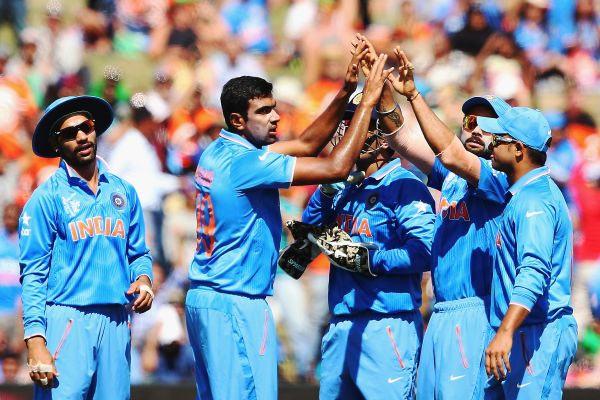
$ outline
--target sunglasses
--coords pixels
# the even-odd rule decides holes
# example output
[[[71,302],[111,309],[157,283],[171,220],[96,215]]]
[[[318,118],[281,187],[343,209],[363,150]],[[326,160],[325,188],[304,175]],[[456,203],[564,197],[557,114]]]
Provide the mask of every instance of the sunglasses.
[[[517,142],[519,141],[511,138],[510,138],[506,135],[496,135],[492,134],[491,136],[492,136],[491,142],[494,147],[498,146],[498,145],[503,143],[507,144]]]
[[[57,131],[56,130],[56,134],[61,136],[67,141],[72,140],[76,138],[78,132],[81,131],[86,134],[91,133],[94,129],[95,125],[94,124],[94,120],[88,119],[78,124],[73,126],[66,127]]]
[[[462,128],[466,131],[473,131],[477,126],[477,116],[473,115],[465,115],[463,118]]]

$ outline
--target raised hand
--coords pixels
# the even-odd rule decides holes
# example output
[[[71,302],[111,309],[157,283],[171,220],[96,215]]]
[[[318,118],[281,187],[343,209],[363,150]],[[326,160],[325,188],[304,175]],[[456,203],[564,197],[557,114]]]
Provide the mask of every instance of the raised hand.
[[[414,98],[418,92],[415,85],[413,71],[414,71],[414,67],[407,57],[405,53],[401,50],[399,46],[395,46],[394,52],[398,60],[398,76],[391,75],[390,80],[391,81],[395,91],[409,99]]]
[[[394,68],[383,70],[388,57],[384,54],[381,54],[373,64],[369,75],[366,79],[361,102],[368,106],[373,107],[378,103],[386,80]]]
[[[349,64],[346,72],[345,79],[344,87],[347,92],[351,93],[355,91],[357,87],[359,77],[358,76],[358,69],[362,59],[367,55],[369,50],[365,42],[359,39],[357,34],[357,41],[352,43],[353,50],[351,50],[352,58]]]
[[[371,42],[367,38],[367,37],[357,32],[357,39],[365,43],[369,51],[365,56],[361,59],[360,64],[361,69],[365,77],[369,77],[370,70],[373,64],[377,59],[378,55],[374,47]]]

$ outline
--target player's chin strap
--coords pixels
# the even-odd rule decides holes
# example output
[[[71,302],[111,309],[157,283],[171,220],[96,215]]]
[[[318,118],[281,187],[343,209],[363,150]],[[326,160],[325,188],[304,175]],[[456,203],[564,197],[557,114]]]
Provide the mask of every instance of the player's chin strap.
[[[145,284],[143,284],[139,286],[139,291],[142,292],[142,291],[146,292],[150,295],[153,300],[154,298],[154,293],[152,289],[152,288]]]

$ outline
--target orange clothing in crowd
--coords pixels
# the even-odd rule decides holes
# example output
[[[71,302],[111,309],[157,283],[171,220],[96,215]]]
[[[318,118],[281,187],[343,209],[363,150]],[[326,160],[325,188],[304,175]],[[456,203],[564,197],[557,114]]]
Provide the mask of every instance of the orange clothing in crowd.
[[[9,159],[14,160],[24,154],[25,144],[29,142],[29,138],[23,136],[23,122],[28,119],[35,119],[38,113],[38,109],[32,94],[25,80],[15,76],[0,76],[0,152]]]

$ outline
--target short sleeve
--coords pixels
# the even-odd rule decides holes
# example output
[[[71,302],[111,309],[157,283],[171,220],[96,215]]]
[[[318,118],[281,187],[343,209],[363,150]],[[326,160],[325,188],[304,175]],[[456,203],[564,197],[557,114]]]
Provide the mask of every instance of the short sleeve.
[[[501,204],[505,202],[506,194],[510,186],[507,180],[506,174],[502,172],[493,169],[489,161],[482,158],[480,158],[481,167],[480,170],[480,175],[476,195],[481,198]]]
[[[441,190],[443,183],[449,172],[447,168],[443,166],[442,162],[436,157],[431,171],[428,177],[428,181],[427,185],[432,188],[439,190]]]
[[[256,188],[286,188],[290,186],[292,182],[296,161],[296,157],[275,153],[265,149],[248,151],[236,156],[231,165],[231,179],[235,188],[239,190],[246,190]]]

